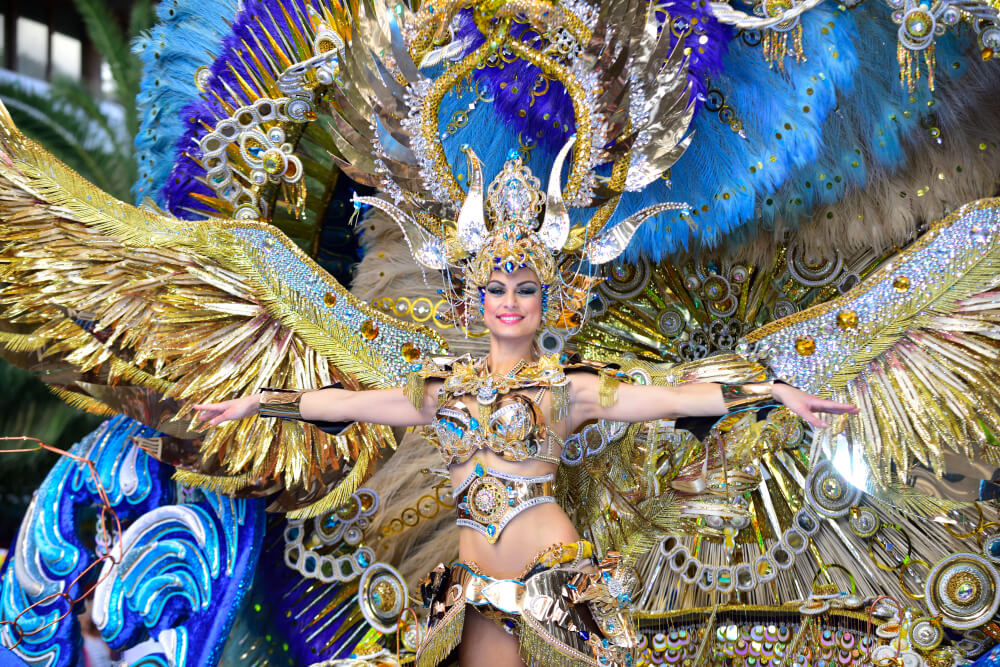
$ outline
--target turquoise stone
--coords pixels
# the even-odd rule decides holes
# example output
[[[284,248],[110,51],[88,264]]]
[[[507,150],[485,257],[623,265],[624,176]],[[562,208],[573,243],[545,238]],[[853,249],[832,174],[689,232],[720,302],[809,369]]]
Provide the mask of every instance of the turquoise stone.
[[[479,423],[477,419],[473,418],[472,418],[470,422],[470,427],[474,430],[478,430],[479,428]]]
[[[483,467],[480,463],[477,463],[474,471],[476,475],[476,476],[481,477],[485,474],[485,471]]]
[[[491,537],[495,536],[496,532],[496,525],[491,523],[487,527],[487,532],[490,537]]]

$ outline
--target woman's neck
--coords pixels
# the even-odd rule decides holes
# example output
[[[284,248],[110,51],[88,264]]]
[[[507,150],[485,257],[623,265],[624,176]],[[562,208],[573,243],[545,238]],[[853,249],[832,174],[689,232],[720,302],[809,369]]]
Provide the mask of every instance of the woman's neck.
[[[523,342],[519,341],[512,343],[499,340],[491,337],[490,352],[487,358],[490,372],[494,374],[502,375],[508,372],[521,361],[530,362],[535,361],[536,357],[533,338]]]

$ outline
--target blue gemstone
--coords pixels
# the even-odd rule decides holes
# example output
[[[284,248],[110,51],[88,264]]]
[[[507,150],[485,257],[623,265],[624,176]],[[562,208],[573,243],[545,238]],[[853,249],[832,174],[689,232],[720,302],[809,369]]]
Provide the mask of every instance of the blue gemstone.
[[[579,631],[579,633],[578,633],[580,637],[583,641],[588,641],[590,636],[589,632],[585,631]]]
[[[485,473],[485,472],[481,464],[477,463],[474,470],[476,476],[482,477]]]
[[[367,567],[370,563],[368,558],[366,554],[360,553],[357,558],[358,563],[363,567]]]
[[[478,430],[479,428],[479,423],[477,419],[476,418],[472,418],[470,422],[470,427],[474,430]]]
[[[496,532],[496,525],[491,523],[487,527],[487,532],[490,537],[491,537],[495,536]]]
[[[509,260],[504,263],[504,270],[508,273],[513,273],[515,266],[514,268],[514,263]]]
[[[508,501],[509,506],[513,507],[515,505],[515,501],[513,500],[509,500],[511,501]]]
[[[416,371],[418,371],[422,369],[422,364],[416,363],[411,365],[411,370]]]
[[[516,149],[510,149],[507,155],[507,160],[512,160],[517,159],[520,155],[518,150]]]

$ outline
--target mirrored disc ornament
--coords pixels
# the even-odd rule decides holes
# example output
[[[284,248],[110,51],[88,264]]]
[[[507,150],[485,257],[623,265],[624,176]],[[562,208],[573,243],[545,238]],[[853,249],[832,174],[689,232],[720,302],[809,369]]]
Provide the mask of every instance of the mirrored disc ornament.
[[[1000,608],[1000,574],[984,557],[970,553],[956,553],[941,560],[931,569],[925,585],[926,602],[932,615],[941,615],[941,621],[945,626],[955,629],[970,629],[986,623]]]
[[[909,638],[912,645],[920,651],[929,651],[937,647],[941,642],[944,636],[944,632],[939,623],[928,617],[919,617],[911,625],[909,633]]]
[[[862,538],[871,538],[877,533],[881,525],[878,515],[872,509],[865,507],[855,507],[850,510],[850,515],[849,524],[852,532],[856,535]]]
[[[1000,565],[1000,533],[987,538],[983,546],[983,550],[984,556],[996,565]]]
[[[394,568],[384,562],[376,562],[363,573],[359,584],[358,597],[359,605],[366,620],[371,626],[380,632],[388,634],[396,631],[399,617],[406,605],[407,595],[407,587],[402,575]]]
[[[852,485],[838,473],[830,461],[825,460],[816,465],[808,477],[805,490],[811,509],[822,516],[829,518],[837,518],[845,516],[859,500],[861,491]]]

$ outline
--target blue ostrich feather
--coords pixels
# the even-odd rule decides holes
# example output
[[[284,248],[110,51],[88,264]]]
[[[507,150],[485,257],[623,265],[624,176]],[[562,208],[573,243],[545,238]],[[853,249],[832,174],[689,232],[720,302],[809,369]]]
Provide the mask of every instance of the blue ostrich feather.
[[[237,108],[249,102],[232,94],[241,90],[237,74],[248,82],[259,77],[252,54],[266,66],[272,58],[271,48],[258,29],[255,33],[252,29],[263,25],[271,35],[280,40],[279,35],[291,35],[282,5],[300,32],[308,27],[301,24],[296,7],[306,16],[307,0],[244,0],[237,15],[222,40],[217,56],[211,65],[205,93],[183,108],[179,118],[184,127],[176,140],[177,157],[162,193],[164,205],[172,214],[188,218],[199,217],[198,213],[191,210],[204,208],[190,194],[197,193],[207,196],[215,195],[197,180],[204,177],[204,170],[194,158],[198,157],[198,140],[207,133],[205,126],[214,127],[218,121],[229,116],[220,99]],[[269,72],[272,78],[281,72]]]
[[[798,63],[791,57],[785,58],[784,71],[766,66],[759,48],[745,46],[734,39],[724,61],[724,72],[712,85],[723,92],[744,128],[745,140],[713,114],[702,112],[693,123],[694,139],[691,146],[671,170],[672,186],[662,180],[654,183],[641,192],[623,196],[611,224],[649,206],[662,201],[686,201],[698,211],[686,221],[677,214],[664,214],[640,228],[626,257],[633,260],[640,255],[656,259],[695,245],[713,245],[753,218],[758,198],[781,187],[796,169],[813,161],[822,147],[822,126],[837,104],[837,89],[850,89],[858,62],[851,41],[856,29],[850,17],[838,16],[839,12],[820,6],[802,17],[803,37],[806,59]],[[834,59],[827,56],[834,49],[839,55]]]
[[[747,130],[748,141],[741,141],[707,113],[695,120],[695,143],[672,169],[673,189],[657,183],[635,196],[624,198],[613,221],[661,200],[685,200],[698,207],[698,214],[685,221],[676,214],[665,214],[641,228],[625,256],[629,261],[642,257],[658,260],[680,250],[710,249],[724,243],[737,243],[754,236],[761,227],[780,222],[791,228],[860,188],[864,188],[907,166],[907,136],[927,130],[920,125],[933,97],[922,79],[911,93],[900,85],[895,53],[896,29],[886,9],[872,6],[860,13],[818,8],[803,16],[806,63],[785,65],[789,75],[785,81],[761,65],[760,54],[744,48],[732,48],[719,84]],[[937,80],[942,86],[960,78],[967,69],[960,54],[960,41],[951,34],[937,39]]]
[[[149,197],[162,206],[162,189],[175,161],[177,140],[185,128],[180,111],[200,95],[194,81],[195,72],[218,48],[223,35],[228,32],[227,19],[235,15],[239,0],[170,0],[157,5],[158,24],[133,43],[133,51],[138,54],[143,64],[143,73],[140,90],[135,102],[142,122],[134,142],[139,168],[139,177],[132,190],[137,203]]]

